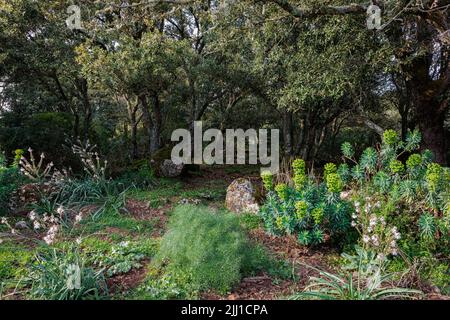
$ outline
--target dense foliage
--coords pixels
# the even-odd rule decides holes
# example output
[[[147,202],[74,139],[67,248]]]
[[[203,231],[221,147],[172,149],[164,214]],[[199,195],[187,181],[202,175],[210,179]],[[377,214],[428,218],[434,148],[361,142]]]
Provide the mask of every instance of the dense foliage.
[[[205,208],[190,206],[180,206],[175,209],[171,218],[172,220],[167,233],[162,240],[159,252],[156,256],[157,264],[167,264],[168,274],[177,274],[181,272],[189,277],[191,285],[199,290],[214,289],[222,292],[226,292],[239,282],[241,277],[261,270],[261,266],[268,266],[267,258],[258,250],[252,247],[248,241],[237,217],[231,214],[222,212],[214,213]]]
[[[326,183],[318,184],[306,175],[305,161],[296,159],[293,163],[293,187],[283,184],[278,184],[272,189],[272,177],[268,174],[263,175],[265,185],[269,188],[266,202],[261,210],[260,215],[264,220],[266,228],[269,232],[277,234],[296,234],[300,243],[306,245],[315,245],[324,242],[326,238],[341,238],[349,232],[351,219],[352,207],[348,201],[340,199],[339,194],[343,187],[343,183],[335,173],[328,172]]]
[[[201,298],[205,292],[223,295],[235,290],[245,276],[267,282],[271,291],[282,277],[296,288],[304,284],[305,269],[297,252],[323,253],[324,265],[334,264],[332,270],[311,267],[316,276],[293,298],[350,299],[423,298],[421,291],[450,294],[450,196],[449,141],[450,35],[448,31],[448,0],[373,0],[382,10],[382,26],[375,30],[367,27],[368,0],[180,0],[76,1],[81,17],[76,29],[69,24],[71,0],[0,0],[0,298],[66,299],[144,298],[148,299]],[[247,213],[237,217],[223,209],[227,184],[238,176],[250,176],[253,184],[258,165],[248,172],[235,167],[183,168],[183,179],[162,179],[161,162],[169,157],[172,146],[171,135],[175,129],[184,128],[194,132],[194,122],[203,122],[203,129],[280,129],[280,174],[261,173],[264,191],[257,189],[257,200],[263,202],[257,215]],[[76,289],[67,284],[74,272],[82,277]],[[276,256],[267,253],[268,246]]]

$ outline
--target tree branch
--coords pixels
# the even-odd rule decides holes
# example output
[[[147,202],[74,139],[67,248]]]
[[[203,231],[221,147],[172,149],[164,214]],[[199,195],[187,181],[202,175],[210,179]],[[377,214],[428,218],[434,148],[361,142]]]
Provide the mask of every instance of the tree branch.
[[[269,0],[276,4],[283,9],[295,17],[300,18],[313,18],[322,15],[335,15],[358,14],[366,14],[368,5],[352,4],[344,6],[326,6],[315,9],[307,8],[299,8],[294,6],[290,4],[288,0]]]

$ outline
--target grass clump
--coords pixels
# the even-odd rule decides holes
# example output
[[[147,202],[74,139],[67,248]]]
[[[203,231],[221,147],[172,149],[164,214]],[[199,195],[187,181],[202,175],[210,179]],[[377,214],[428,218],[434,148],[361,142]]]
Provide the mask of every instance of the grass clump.
[[[103,272],[103,270],[96,270],[88,264],[86,260],[80,253],[79,247],[72,245],[68,245],[61,248],[53,248],[49,247],[36,255],[34,263],[30,266],[28,274],[25,280],[28,285],[29,289],[27,297],[32,299],[45,300],[86,300],[103,299],[107,297],[108,291]]]
[[[185,274],[189,274],[192,284],[200,290],[212,289],[222,292],[226,292],[239,282],[243,274],[247,273],[251,270],[256,270],[261,258],[254,257],[252,247],[249,243],[241,226],[238,217],[222,211],[214,212],[205,207],[185,205],[177,207],[174,211],[169,226],[169,230],[162,240],[161,246],[154,263],[158,266],[166,265],[167,272],[181,272]]]

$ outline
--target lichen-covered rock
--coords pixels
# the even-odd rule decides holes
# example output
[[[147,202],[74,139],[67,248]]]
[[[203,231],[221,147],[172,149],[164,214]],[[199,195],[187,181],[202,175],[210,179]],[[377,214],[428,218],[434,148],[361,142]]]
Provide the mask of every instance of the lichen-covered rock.
[[[170,177],[168,178],[176,177],[180,176],[182,174],[184,166],[183,164],[174,164],[172,160],[166,159],[161,163],[160,168],[160,172],[163,177]]]
[[[226,201],[226,205],[227,209],[233,212],[238,213],[243,213],[247,212],[256,214],[259,210],[259,205],[256,199],[256,193],[255,189],[250,180],[243,178],[238,178],[231,183],[227,189]]]

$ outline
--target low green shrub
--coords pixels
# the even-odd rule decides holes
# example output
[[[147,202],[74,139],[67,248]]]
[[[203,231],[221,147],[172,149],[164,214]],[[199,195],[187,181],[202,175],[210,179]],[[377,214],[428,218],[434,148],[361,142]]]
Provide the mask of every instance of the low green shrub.
[[[22,150],[16,150],[15,154],[16,154],[14,162],[12,166],[7,166],[6,160],[3,154],[4,153],[0,153],[0,215],[7,214],[9,210],[10,200],[15,190],[21,186],[25,181],[24,177],[20,174],[17,161],[19,160],[23,152]]]
[[[180,270],[176,272],[166,272],[166,270],[156,269],[151,269],[144,283],[136,289],[131,299],[148,300],[166,300],[183,299],[185,300],[198,299],[200,290],[196,283],[193,282],[191,275]]]
[[[256,268],[261,259],[256,259],[252,251],[252,247],[247,240],[242,228],[239,223],[239,219],[234,215],[224,212],[213,212],[204,207],[186,205],[177,207],[173,213],[168,231],[162,240],[160,249],[155,258],[155,266],[159,267],[166,265],[168,272],[176,274],[179,272],[190,275],[192,285],[200,290],[214,289],[220,292],[226,292],[239,282],[243,274],[250,272]]]
[[[96,265],[105,269],[105,274],[110,277],[114,275],[128,272],[133,268],[139,268],[143,266],[141,262],[142,260],[150,258],[155,255],[159,246],[158,242],[152,239],[135,241],[122,241],[119,243],[111,245],[95,238],[94,243],[92,240],[82,241],[83,250],[83,254],[87,257],[89,261]]]
[[[3,283],[7,282],[11,280],[17,280],[26,275],[27,266],[32,262],[33,258],[33,254],[28,248],[9,242],[4,242],[0,247],[0,278]]]
[[[252,213],[244,213],[239,216],[239,219],[241,223],[244,227],[245,228],[249,230],[257,229],[262,226],[262,221],[261,217]]]
[[[115,180],[120,182],[126,185],[133,185],[139,188],[146,188],[154,186],[156,182],[155,174],[153,168],[149,165],[148,160],[142,160],[135,163],[131,169],[121,173],[119,177]]]

